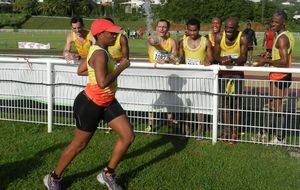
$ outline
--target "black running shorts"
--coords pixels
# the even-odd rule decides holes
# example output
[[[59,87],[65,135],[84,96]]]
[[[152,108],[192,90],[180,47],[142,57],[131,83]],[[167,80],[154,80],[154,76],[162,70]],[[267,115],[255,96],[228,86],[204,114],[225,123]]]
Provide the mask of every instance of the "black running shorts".
[[[74,102],[73,112],[76,123],[76,127],[81,130],[83,131],[90,132],[94,132],[97,128],[101,119],[108,123],[112,120],[124,114],[125,114],[125,112],[117,100],[115,99],[109,106],[105,107],[96,105],[96,104],[85,95],[84,91],[83,91],[79,93]]]
[[[277,88],[281,89],[285,89],[290,87],[292,79],[292,74],[290,73],[288,73],[287,76],[279,80],[275,81],[274,80],[274,84]]]

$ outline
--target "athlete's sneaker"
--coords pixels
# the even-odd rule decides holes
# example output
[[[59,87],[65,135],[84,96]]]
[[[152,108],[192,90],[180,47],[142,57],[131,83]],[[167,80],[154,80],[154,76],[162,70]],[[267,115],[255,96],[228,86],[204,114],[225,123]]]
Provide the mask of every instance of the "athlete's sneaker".
[[[117,178],[115,174],[113,174],[109,176],[106,175],[104,170],[103,170],[100,172],[101,173],[97,175],[97,179],[101,184],[105,184],[108,188],[110,190],[120,190],[124,189],[117,183]]]
[[[278,145],[282,145],[286,144],[284,140],[280,140],[276,137],[275,137],[269,142],[272,144]]]
[[[51,176],[51,172],[45,176],[43,180],[44,184],[47,188],[49,190],[61,190],[61,178],[57,179],[56,179],[52,177]]]

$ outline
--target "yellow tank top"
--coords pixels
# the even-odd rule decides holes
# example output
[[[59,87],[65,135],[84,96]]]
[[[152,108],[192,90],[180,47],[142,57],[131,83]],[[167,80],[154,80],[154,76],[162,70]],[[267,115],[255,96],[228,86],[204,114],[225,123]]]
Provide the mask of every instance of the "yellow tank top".
[[[234,43],[235,44],[230,45],[230,46],[226,44],[226,35],[224,31],[222,37],[220,44],[221,52],[221,57],[229,56],[232,58],[237,59],[240,55],[240,42],[242,34],[242,32],[239,32],[237,37]],[[224,75],[243,75],[243,72],[239,71],[221,71],[220,70],[219,75],[223,76]]]
[[[78,53],[82,58],[86,58],[88,54],[90,46],[91,46],[91,41],[89,40],[91,36],[91,34],[89,31],[88,34],[87,33],[86,37],[83,44],[81,44],[78,40],[76,36],[76,33],[74,32],[73,31],[72,36],[73,40]]]
[[[288,64],[288,68],[292,67],[291,66],[292,58],[292,54],[294,47],[294,42],[295,44],[294,38],[291,32],[287,31],[284,31],[277,36],[273,45],[272,52],[272,60],[279,60],[280,58],[280,56],[279,49],[276,48],[276,44],[280,36],[285,35],[286,35],[289,40],[290,46],[288,50],[288,59],[289,57]],[[279,80],[287,76],[287,74],[285,73],[270,73],[269,78],[271,80]]]
[[[89,53],[87,57],[87,64],[89,81],[85,89],[85,92],[87,96],[88,97],[96,104],[100,106],[108,106],[115,98],[115,94],[117,87],[117,80],[115,80],[107,87],[103,89],[98,86],[95,74],[95,70],[89,65],[89,61],[91,57],[96,50],[101,50],[105,51],[108,57],[107,68],[108,73],[112,73],[115,69],[115,65],[113,60],[111,56],[106,50],[102,48],[97,45],[93,45],[90,49]]]
[[[121,35],[123,34],[119,33],[117,36],[115,44],[113,46],[109,46],[108,49],[108,51],[111,55],[114,60],[120,60],[122,57],[121,42],[120,44]]]
[[[210,33],[212,32],[208,33],[208,38],[214,48],[215,43],[213,37],[212,38],[212,33]]]
[[[166,42],[163,47],[159,46],[150,46],[148,50],[149,62],[152,63],[156,63],[156,61],[161,59],[164,60],[168,60],[170,56],[171,50],[172,52],[171,42],[171,38],[168,38],[166,41]]]
[[[191,49],[188,45],[188,41],[189,37],[185,38],[183,41],[183,47],[185,54],[185,63],[189,65],[199,65],[203,64],[203,62],[206,58],[206,40],[208,39],[202,36],[200,38],[200,43],[198,47],[194,49]]]

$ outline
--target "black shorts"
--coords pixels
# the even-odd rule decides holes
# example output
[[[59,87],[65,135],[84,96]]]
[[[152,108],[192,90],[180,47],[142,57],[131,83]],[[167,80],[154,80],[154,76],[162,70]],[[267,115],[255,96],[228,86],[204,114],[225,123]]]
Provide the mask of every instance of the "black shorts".
[[[115,99],[109,106],[105,107],[99,106],[97,105],[85,95],[84,91],[83,91],[79,93],[74,102],[73,112],[76,123],[76,127],[81,130],[83,131],[90,132],[94,132],[97,128],[101,119],[108,123],[112,120],[124,114],[125,114],[125,112],[117,100]]]
[[[285,89],[290,87],[291,85],[292,78],[292,74],[290,73],[288,73],[287,76],[279,80],[275,81],[274,80],[274,84],[277,88],[281,89]]]

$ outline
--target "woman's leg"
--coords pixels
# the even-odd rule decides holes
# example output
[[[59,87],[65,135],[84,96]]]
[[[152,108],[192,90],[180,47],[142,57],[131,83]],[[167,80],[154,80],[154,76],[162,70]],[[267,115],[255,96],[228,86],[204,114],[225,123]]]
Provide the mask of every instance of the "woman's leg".
[[[95,132],[86,132],[76,128],[74,131],[74,135],[73,139],[70,144],[66,147],[60,158],[57,166],[55,170],[56,175],[61,176],[61,175],[64,170],[79,153],[86,147],[94,133]]]
[[[115,169],[122,158],[125,154],[128,148],[133,141],[134,139],[134,135],[132,127],[129,122],[127,116],[124,114],[123,114],[109,122],[108,125],[117,133],[119,137],[116,142],[114,148],[111,159],[109,162],[108,167],[112,169]]]

